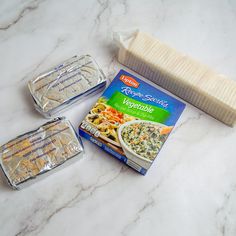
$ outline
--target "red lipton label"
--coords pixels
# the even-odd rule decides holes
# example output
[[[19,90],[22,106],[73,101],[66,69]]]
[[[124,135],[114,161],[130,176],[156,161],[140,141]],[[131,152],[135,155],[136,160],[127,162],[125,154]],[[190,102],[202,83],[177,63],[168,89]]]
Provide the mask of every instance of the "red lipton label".
[[[139,87],[139,83],[133,78],[125,75],[121,75],[120,80],[125,84],[128,86],[132,87],[137,88]]]

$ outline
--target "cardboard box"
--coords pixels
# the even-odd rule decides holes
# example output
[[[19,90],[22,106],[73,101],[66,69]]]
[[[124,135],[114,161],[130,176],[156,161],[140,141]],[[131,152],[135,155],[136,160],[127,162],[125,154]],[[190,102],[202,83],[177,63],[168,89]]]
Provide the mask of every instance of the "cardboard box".
[[[79,131],[80,135],[94,143],[104,150],[145,176],[147,171],[151,166],[156,157],[184,109],[185,104],[171,96],[161,91],[133,75],[123,70],[121,70],[117,75],[109,86],[95,104],[79,126]]]

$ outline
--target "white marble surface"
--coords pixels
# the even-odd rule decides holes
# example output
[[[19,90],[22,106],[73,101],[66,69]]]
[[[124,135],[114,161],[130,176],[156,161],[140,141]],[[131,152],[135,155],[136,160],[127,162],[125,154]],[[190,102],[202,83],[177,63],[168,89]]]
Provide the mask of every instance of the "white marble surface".
[[[0,180],[0,236],[47,235],[74,235],[87,236],[94,235],[103,236],[108,235],[211,236],[236,236],[236,129],[227,127],[188,104],[174,131],[162,150],[158,159],[145,177],[138,174],[125,166],[90,143],[84,140],[86,154],[84,159],[69,167],[21,191],[13,191]],[[236,1],[232,0],[148,0],[144,1],[108,0],[88,0],[84,1],[72,0],[63,1],[53,0],[0,0],[0,115],[0,144],[4,143],[17,135],[35,128],[46,121],[35,112],[26,86],[27,80],[53,65],[75,54],[89,53],[95,57],[111,81],[121,67],[115,59],[115,48],[112,41],[112,31],[139,28],[152,34],[220,71],[236,80],[236,33],[235,29],[236,19]],[[76,128],[98,96],[96,96],[64,113],[73,123]]]

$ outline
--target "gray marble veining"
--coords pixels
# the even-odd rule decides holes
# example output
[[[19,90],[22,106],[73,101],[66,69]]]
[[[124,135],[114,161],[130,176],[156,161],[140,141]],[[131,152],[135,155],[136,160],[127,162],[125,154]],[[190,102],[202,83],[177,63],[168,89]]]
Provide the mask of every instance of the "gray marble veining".
[[[88,142],[84,141],[86,154],[83,160],[21,191],[11,191],[0,178],[0,236],[61,235],[116,235],[207,236],[236,236],[236,161],[235,157],[236,129],[227,127],[188,104],[186,109],[172,134],[164,146],[158,158],[145,177],[141,176]],[[119,30],[127,30],[139,28],[161,39],[179,50],[187,53],[236,80],[236,49],[235,45],[236,35],[235,27],[236,13],[236,1],[208,0],[191,1],[183,0],[156,0],[138,1],[130,0],[90,0],[84,1],[28,0],[1,0],[0,9],[0,68],[1,72],[0,87],[0,134],[0,140],[2,144],[20,134],[37,127],[46,121],[34,110],[31,99],[26,87],[27,81],[41,72],[73,55],[92,54],[111,81],[122,66],[116,61],[116,48],[112,39],[112,32]],[[99,95],[97,95],[64,113],[73,123],[76,128]]]

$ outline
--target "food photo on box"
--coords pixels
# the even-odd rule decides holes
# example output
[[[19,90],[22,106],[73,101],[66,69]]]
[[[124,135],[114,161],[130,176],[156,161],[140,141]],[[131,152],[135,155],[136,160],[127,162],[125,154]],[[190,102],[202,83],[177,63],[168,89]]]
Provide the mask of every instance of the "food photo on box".
[[[81,136],[93,142],[107,152],[111,154],[118,159],[139,172],[144,175],[151,166],[169,135],[185,107],[185,104],[171,96],[163,92],[122,69],[117,75],[86,116],[79,127],[79,132]]]
[[[1,0],[0,5],[0,112],[0,236],[63,236],[67,235],[92,236],[121,236],[236,236],[236,161],[235,156],[236,132],[236,48],[235,43],[236,1],[208,0],[152,0],[144,1],[89,0],[85,1]]]

